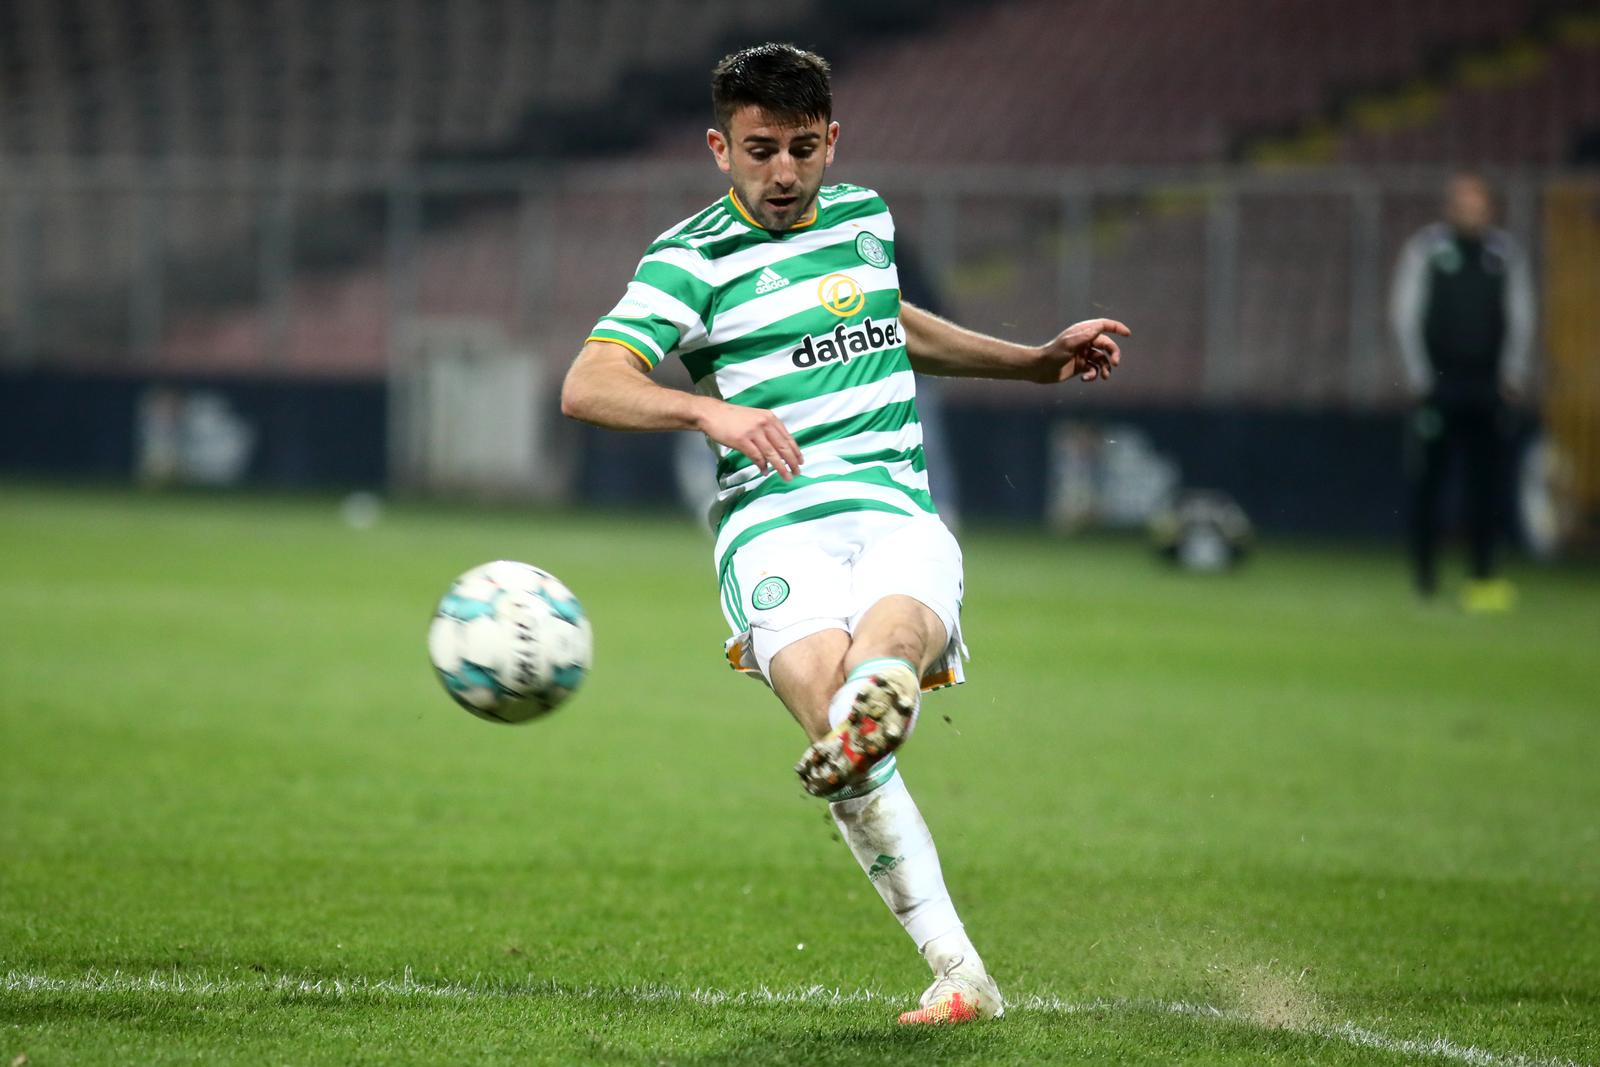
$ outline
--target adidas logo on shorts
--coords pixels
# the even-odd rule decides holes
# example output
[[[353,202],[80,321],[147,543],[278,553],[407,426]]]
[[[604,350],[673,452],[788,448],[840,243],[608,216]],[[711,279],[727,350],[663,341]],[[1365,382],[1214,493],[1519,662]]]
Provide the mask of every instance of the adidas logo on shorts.
[[[763,269],[757,280],[755,291],[757,295],[764,295],[782,288],[790,284],[790,280],[780,275],[769,266]]]

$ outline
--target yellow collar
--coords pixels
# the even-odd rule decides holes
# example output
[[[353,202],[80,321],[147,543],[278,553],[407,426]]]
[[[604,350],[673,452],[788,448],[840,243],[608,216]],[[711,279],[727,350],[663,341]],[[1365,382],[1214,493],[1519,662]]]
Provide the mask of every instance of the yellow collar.
[[[733,205],[741,217],[752,226],[761,229],[765,229],[753,217],[741,202],[734,188],[730,187],[728,195]],[[789,232],[811,226],[817,219],[819,211],[817,204],[814,200],[809,216],[790,227]]]

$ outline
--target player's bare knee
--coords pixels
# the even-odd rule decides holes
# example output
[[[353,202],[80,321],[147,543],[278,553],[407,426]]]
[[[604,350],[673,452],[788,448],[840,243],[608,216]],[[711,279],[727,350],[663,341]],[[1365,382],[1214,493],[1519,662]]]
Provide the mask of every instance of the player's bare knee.
[[[851,646],[844,665],[848,671],[868,659],[884,657],[904,660],[914,665],[920,672],[940,657],[947,642],[942,621],[927,606],[912,598],[897,596],[883,600],[868,615]]]
[[[925,628],[909,623],[897,623],[878,641],[876,649],[864,650],[872,657],[883,657],[904,660],[920,669],[929,656],[928,649],[929,634]]]

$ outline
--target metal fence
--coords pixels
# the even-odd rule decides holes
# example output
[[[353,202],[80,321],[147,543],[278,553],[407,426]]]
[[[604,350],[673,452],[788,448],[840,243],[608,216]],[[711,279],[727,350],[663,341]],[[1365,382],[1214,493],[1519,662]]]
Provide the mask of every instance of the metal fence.
[[[178,371],[382,377],[406,347],[407,331],[416,320],[442,316],[489,321],[540,357],[565,361],[592,320],[614,302],[648,238],[714,197],[722,187],[710,168],[666,163],[547,171],[487,166],[393,172],[49,163],[0,167],[0,354],[10,364],[88,362]],[[1428,173],[1204,171],[915,171],[840,167],[839,176],[874,184],[890,199],[906,254],[919,258],[952,314],[978,328],[1022,339],[1042,339],[1068,320],[1098,312],[1126,319],[1139,333],[1119,399],[1136,402],[1368,407],[1396,402],[1400,377],[1384,324],[1387,281],[1400,241],[1436,215],[1441,175]],[[1600,212],[1600,192],[1557,175],[1516,175],[1503,183],[1506,224],[1541,258],[1550,190],[1583,196]],[[1567,258],[1561,270],[1588,271],[1579,283],[1600,290],[1600,269]]]
[[[531,367],[503,379],[549,393],[590,325],[619,295],[648,239],[717,196],[724,186],[710,167],[661,161],[549,170],[493,165],[391,170],[40,161],[0,165],[0,368],[98,367],[144,376],[367,379],[387,382],[403,422],[413,393],[439,350],[505,351]],[[1081,391],[1074,403],[1142,407],[1246,407],[1274,410],[1383,410],[1403,403],[1402,378],[1386,325],[1387,281],[1401,242],[1437,215],[1444,173],[1359,171],[950,170],[838,166],[836,176],[880,188],[896,211],[899,257],[917,261],[944,311],[978,329],[1022,340],[1042,340],[1073,319],[1104,313],[1134,326],[1128,366],[1111,388]],[[1500,175],[1504,222],[1532,253],[1541,290],[1545,412],[1586,512],[1600,505],[1600,179],[1552,172]],[[1038,404],[1044,394],[1004,383],[957,382],[949,392],[956,404]],[[402,433],[391,435],[391,455],[408,465]]]

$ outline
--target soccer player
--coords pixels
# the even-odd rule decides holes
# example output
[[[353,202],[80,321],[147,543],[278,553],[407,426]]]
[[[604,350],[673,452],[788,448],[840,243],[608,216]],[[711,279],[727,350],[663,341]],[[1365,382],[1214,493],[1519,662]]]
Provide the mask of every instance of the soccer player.
[[[838,140],[827,62],[792,45],[764,44],[727,56],[713,71],[714,126],[706,142],[733,188],[709,207],[665,232],[649,246],[623,298],[594,328],[565,379],[561,405],[566,415],[618,431],[699,430],[716,446],[719,493],[711,514],[723,609],[733,634],[724,651],[733,665],[766,681],[811,741],[796,769],[807,791],[825,798],[850,850],[932,969],[934,981],[902,1023],[964,1022],[1001,1016],[1004,1002],[951,903],[930,832],[896,770],[895,750],[913,731],[922,691],[962,681],[962,557],[957,543],[937,516],[927,485],[912,373],[1018,379],[1046,383],[1109,378],[1128,327],[1105,318],[1079,322],[1041,346],[1023,346],[971,332],[901,301],[896,275],[893,217],[875,191],[847,184],[822,185]],[[695,381],[694,393],[658,386],[648,374],[675,352]]]

